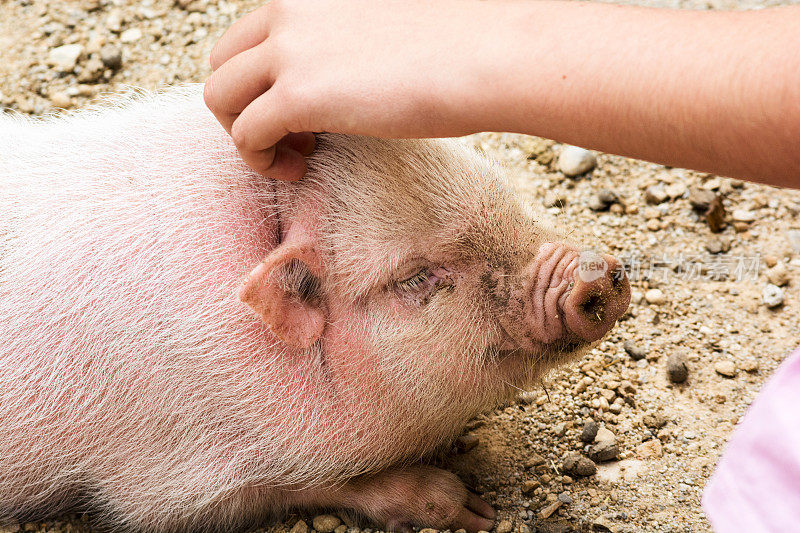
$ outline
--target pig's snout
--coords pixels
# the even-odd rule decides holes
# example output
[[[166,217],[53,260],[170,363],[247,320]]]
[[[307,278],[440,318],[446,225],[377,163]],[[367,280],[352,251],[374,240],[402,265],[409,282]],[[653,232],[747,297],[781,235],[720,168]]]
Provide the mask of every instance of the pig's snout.
[[[573,270],[572,286],[563,302],[562,308],[567,329],[582,339],[590,342],[600,339],[613,327],[617,319],[622,316],[629,306],[631,296],[629,283],[623,267],[615,258],[609,255],[602,255],[592,252],[581,252],[577,258],[577,264]]]
[[[504,330],[518,347],[530,347],[532,343],[549,343],[564,340],[592,342],[600,338],[612,328],[615,322],[627,309],[630,299],[630,287],[622,265],[613,257],[589,251],[580,252],[567,244],[548,242],[539,247],[533,260],[522,273],[521,292],[512,292],[509,309],[512,317],[518,304],[523,310],[523,320],[510,320],[503,323]]]

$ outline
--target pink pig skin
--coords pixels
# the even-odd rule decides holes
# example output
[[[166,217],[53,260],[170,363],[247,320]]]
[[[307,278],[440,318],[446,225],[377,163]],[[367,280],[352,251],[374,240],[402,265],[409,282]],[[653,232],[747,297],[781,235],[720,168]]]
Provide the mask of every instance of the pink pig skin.
[[[576,357],[585,346],[605,334],[627,307],[630,291],[618,261],[594,253],[588,278],[577,248],[540,224],[494,165],[456,141],[393,141],[320,134],[307,177],[298,183],[272,182],[242,165],[229,138],[202,104],[201,87],[192,86],[156,95],[130,95],[105,108],[37,122],[0,115],[0,417],[0,516],[26,520],[74,509],[87,510],[108,528],[147,531],[228,531],[252,526],[290,509],[345,508],[389,529],[406,530],[413,526],[489,531],[495,512],[452,474],[424,464],[425,459],[456,436],[473,416],[510,399],[551,367]]]

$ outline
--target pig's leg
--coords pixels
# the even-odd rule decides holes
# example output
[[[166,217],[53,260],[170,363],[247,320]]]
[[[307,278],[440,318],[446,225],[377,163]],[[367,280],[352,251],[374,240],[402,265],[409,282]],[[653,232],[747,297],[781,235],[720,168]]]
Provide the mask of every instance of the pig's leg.
[[[430,527],[442,530],[449,529],[453,531],[462,528],[471,533],[483,530],[489,531],[493,524],[494,510],[476,495],[467,490],[461,481],[452,473],[429,466],[413,466],[393,469],[374,475],[355,478],[340,486],[306,490],[295,493],[295,504],[301,507],[335,507],[351,509],[368,517],[384,526],[390,531],[411,531],[411,526]]]

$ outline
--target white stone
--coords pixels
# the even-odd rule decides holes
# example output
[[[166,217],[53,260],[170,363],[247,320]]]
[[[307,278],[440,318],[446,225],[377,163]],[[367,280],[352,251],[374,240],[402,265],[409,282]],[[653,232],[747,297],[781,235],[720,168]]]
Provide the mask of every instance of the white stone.
[[[56,107],[65,109],[71,107],[72,103],[71,99],[67,93],[61,92],[57,92],[49,96],[52,104]]]
[[[779,287],[770,283],[765,286],[762,292],[762,298],[765,305],[769,308],[773,308],[782,304],[784,300],[784,291]]]
[[[752,222],[756,220],[756,213],[752,211],[740,209],[737,209],[732,211],[732,220],[739,222]]]
[[[671,185],[667,186],[665,191],[667,195],[671,198],[676,198],[683,197],[687,192],[687,188],[685,184],[681,182],[678,182]]]
[[[595,437],[594,441],[596,444],[607,443],[613,444],[616,443],[616,437],[611,431],[604,427],[600,427]]]
[[[723,360],[715,363],[714,368],[717,373],[728,378],[732,378],[736,376],[737,372],[736,364],[732,361],[728,360]]]
[[[120,36],[120,41],[124,43],[133,43],[141,39],[143,35],[142,30],[138,28],[131,28],[124,31]]]
[[[562,149],[558,161],[558,167],[561,172],[570,177],[581,175],[595,168],[597,162],[594,153],[588,150],[578,147],[569,145],[565,145]]]
[[[78,59],[83,52],[83,46],[80,44],[68,44],[51,49],[48,55],[48,63],[62,71],[67,72],[72,70],[76,65]]]
[[[660,305],[666,302],[666,297],[663,292],[659,289],[649,289],[644,296],[648,303],[656,305]]]

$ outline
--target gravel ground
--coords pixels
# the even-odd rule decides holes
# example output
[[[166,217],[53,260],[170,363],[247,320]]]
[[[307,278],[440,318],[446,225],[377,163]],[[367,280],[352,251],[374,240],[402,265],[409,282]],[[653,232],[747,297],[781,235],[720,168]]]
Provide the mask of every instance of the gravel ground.
[[[635,300],[615,331],[577,362],[550,375],[538,389],[522,393],[519,401],[478,418],[452,450],[443,451],[440,461],[485,495],[499,511],[497,533],[544,531],[709,531],[700,506],[701,492],[729,435],[765,380],[795,345],[800,315],[800,194],[602,154],[592,157],[545,140],[516,135],[486,134],[466,139],[508,165],[522,194],[541,209],[544,221],[568,227],[575,238],[626,259],[631,272]],[[201,81],[210,73],[206,58],[217,37],[238,17],[259,5],[259,1],[155,0],[0,0],[0,106],[36,115],[93,104],[105,94],[131,85],[150,88],[188,81]],[[331,517],[292,516],[272,530],[357,532]],[[20,524],[0,531],[92,531],[90,516],[67,516],[54,521]],[[691,1],[634,3],[704,9],[749,8],[788,2]],[[576,178],[564,175],[580,163],[592,169]]]

